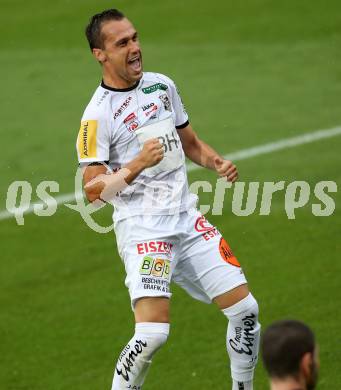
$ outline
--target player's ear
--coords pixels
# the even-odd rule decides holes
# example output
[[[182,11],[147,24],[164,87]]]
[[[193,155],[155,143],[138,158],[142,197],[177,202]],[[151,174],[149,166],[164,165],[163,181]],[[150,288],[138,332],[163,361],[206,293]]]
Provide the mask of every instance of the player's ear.
[[[300,367],[301,371],[305,378],[309,378],[310,377],[313,363],[314,363],[313,354],[309,352],[308,352],[303,355],[303,356],[300,363]]]
[[[92,52],[94,56],[98,62],[102,63],[104,62],[106,58],[105,59],[105,55],[102,49],[97,48],[93,48],[92,51]]]

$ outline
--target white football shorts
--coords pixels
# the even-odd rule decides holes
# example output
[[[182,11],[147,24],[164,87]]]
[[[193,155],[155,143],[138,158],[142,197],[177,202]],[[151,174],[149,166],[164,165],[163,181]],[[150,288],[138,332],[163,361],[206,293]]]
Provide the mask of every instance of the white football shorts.
[[[139,215],[118,221],[115,225],[115,230],[118,250],[124,264],[126,272],[126,278],[125,283],[129,290],[132,307],[139,298],[146,297],[171,297],[170,283],[175,282],[184,289],[194,298],[207,303],[211,303],[212,299],[234,288],[247,282],[239,263],[233,254],[228,244],[217,229],[213,226],[196,209],[176,215],[153,215],[145,216]]]

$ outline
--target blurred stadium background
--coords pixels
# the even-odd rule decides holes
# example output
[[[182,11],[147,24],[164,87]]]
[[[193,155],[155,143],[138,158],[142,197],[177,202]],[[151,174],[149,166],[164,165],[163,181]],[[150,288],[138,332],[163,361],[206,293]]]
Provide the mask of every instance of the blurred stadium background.
[[[341,125],[341,6],[339,1],[308,0],[279,2],[264,0],[247,0],[240,2],[189,0],[185,2],[126,1],[76,2],[61,0],[47,3],[40,0],[14,2],[2,0],[0,17],[1,115],[0,141],[1,151],[0,210],[4,210],[7,188],[15,180],[28,180],[34,187],[43,180],[56,180],[60,185],[60,194],[71,193],[77,164],[74,146],[82,111],[100,80],[100,68],[91,56],[83,32],[90,15],[106,8],[117,7],[127,14],[140,32],[145,69],[167,74],[177,82],[194,127],[200,136],[223,154],[284,138]],[[133,331],[133,319],[127,292],[124,286],[124,270],[117,253],[113,234],[99,235],[88,228],[78,214],[60,204],[55,215],[47,218],[27,214],[24,226],[18,226],[13,218],[0,221],[1,249],[0,260],[0,390],[90,390],[109,389],[116,357]],[[311,211],[312,197],[308,205],[297,211],[295,220],[288,220],[285,213],[283,192],[275,195],[270,216],[259,216],[258,211],[250,217],[237,217],[231,213],[231,197],[226,199],[223,216],[208,216],[223,232],[243,266],[253,292],[260,304],[262,326],[281,318],[297,318],[308,322],[316,332],[321,351],[321,369],[319,389],[341,389],[340,284],[340,194],[333,194],[337,207],[333,215],[325,218],[313,216]],[[230,389],[228,361],[224,347],[225,319],[215,308],[194,301],[174,285],[173,291],[171,335],[168,344],[156,355],[145,389]],[[341,136],[238,162],[241,181],[307,181],[313,186],[322,179],[341,183]],[[256,374],[255,389],[267,389],[266,377],[260,362]],[[190,180],[215,180],[215,174],[200,170],[190,173]],[[110,225],[111,210],[107,207],[95,216],[100,223]],[[213,199],[206,194],[201,197],[203,204]]]

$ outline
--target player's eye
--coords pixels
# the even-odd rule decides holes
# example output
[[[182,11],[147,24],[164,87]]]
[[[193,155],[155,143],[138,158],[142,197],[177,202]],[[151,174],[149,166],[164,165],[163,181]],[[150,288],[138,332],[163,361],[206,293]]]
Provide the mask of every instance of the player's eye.
[[[117,46],[121,47],[125,47],[127,45],[127,41],[121,41],[117,43]]]

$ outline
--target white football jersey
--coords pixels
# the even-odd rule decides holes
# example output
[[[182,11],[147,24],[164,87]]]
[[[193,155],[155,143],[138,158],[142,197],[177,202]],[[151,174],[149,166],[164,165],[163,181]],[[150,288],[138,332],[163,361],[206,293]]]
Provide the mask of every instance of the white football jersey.
[[[114,172],[135,158],[141,150],[144,142],[150,138],[158,138],[164,147],[164,158],[160,163],[153,167],[145,169],[134,181],[111,201],[115,208],[114,217],[115,221],[135,215],[155,214],[167,215],[187,210],[195,205],[197,197],[189,192],[185,164],[185,158],[178,132],[189,124],[188,117],[174,82],[164,75],[148,72],[132,87],[125,89],[115,89],[107,86],[102,82],[95,92],[83,115],[77,142],[77,149],[79,164],[86,165],[93,163],[106,162]]]

